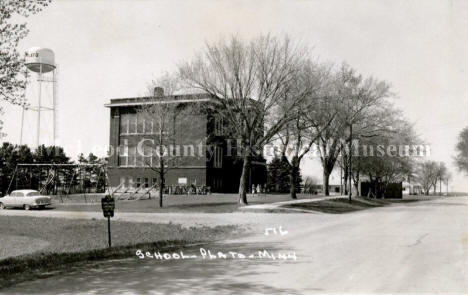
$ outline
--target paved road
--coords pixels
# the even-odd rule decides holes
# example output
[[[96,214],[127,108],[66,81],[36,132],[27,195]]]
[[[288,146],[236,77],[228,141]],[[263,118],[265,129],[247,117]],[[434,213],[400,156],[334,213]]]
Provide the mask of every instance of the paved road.
[[[74,269],[65,275],[23,283],[2,292],[14,294],[34,293],[39,294],[163,294],[171,293],[184,294],[298,294],[321,293],[468,293],[468,196],[404,204],[341,215],[317,214],[273,214],[239,213],[219,215],[196,215],[194,220],[217,223],[224,219],[251,225],[255,233],[243,239],[210,246],[213,252],[221,251],[226,253],[230,250],[247,254],[266,249],[273,253],[295,252],[298,260],[240,259],[217,259],[211,260],[199,258],[194,259],[162,261],[153,259],[140,260],[136,258],[102,263]],[[289,232],[284,235],[264,235],[264,227],[280,226]],[[174,221],[189,222],[181,215],[174,214]],[[187,249],[186,254],[199,254],[199,248]],[[164,220],[168,220],[170,215],[164,215]]]

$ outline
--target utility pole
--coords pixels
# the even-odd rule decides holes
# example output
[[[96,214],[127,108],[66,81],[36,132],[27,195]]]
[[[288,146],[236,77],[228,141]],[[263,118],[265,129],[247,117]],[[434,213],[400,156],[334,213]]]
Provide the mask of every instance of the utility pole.
[[[352,125],[350,122],[349,127],[350,136],[349,139],[349,178],[349,201],[351,204],[352,192],[352,135]]]

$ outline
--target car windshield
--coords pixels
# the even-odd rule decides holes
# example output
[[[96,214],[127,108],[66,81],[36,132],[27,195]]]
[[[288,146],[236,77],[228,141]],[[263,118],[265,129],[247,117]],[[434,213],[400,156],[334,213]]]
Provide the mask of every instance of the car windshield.
[[[31,192],[27,193],[27,196],[40,196],[40,193],[38,192]]]

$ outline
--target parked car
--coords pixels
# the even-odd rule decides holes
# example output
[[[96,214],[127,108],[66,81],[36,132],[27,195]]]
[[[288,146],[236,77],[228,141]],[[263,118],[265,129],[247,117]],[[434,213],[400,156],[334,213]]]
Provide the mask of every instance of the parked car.
[[[33,208],[39,208],[43,209],[46,205],[51,205],[51,198],[48,196],[41,195],[41,193],[35,190],[14,190],[10,194],[0,198],[0,209],[4,209],[7,207],[21,207],[27,210]]]

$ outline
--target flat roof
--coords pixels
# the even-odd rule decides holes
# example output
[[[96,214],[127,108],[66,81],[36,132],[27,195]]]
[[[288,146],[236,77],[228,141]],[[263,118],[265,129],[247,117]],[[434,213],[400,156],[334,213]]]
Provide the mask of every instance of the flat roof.
[[[204,93],[200,94],[192,94],[174,95],[159,97],[154,97],[148,96],[142,97],[120,98],[111,99],[110,103],[106,104],[105,103],[105,107],[115,107],[132,106],[145,105],[167,103],[184,103],[199,102],[203,102],[214,101],[211,95]]]

